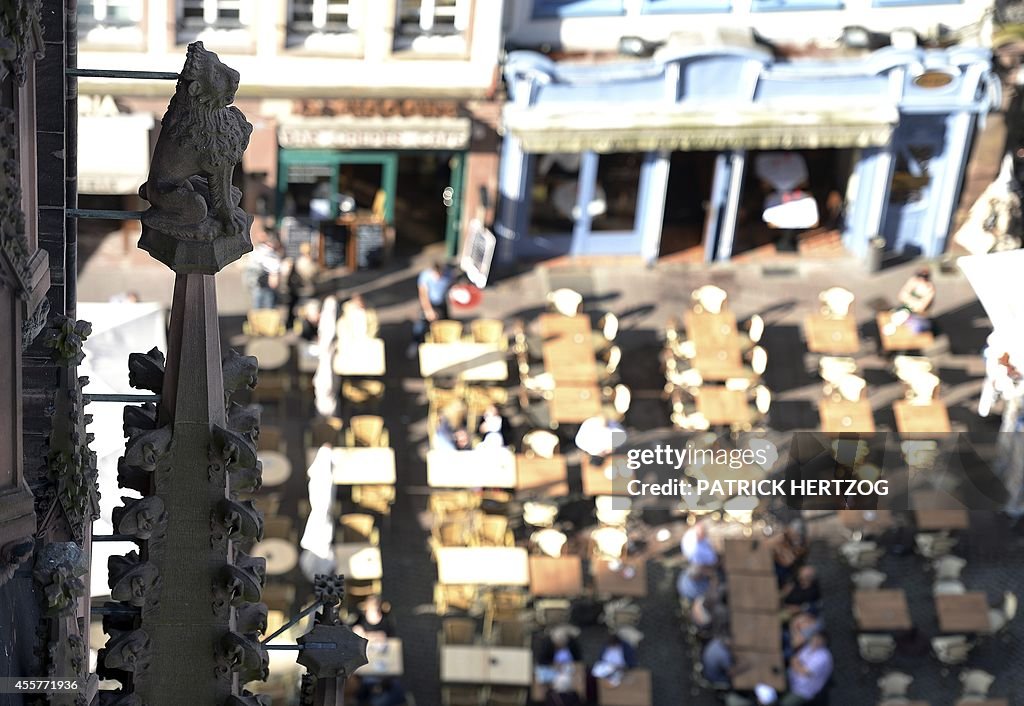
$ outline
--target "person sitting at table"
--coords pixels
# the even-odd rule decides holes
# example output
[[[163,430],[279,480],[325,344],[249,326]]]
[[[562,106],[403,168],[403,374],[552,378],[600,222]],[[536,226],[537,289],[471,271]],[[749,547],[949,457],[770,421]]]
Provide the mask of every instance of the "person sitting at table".
[[[373,310],[366,307],[365,302],[361,294],[354,294],[342,307],[342,313],[338,323],[338,338],[372,338],[376,336],[378,329],[377,316]]]
[[[791,658],[793,654],[807,644],[812,637],[822,631],[824,627],[823,622],[813,614],[802,612],[793,615],[782,634],[783,654],[787,660]]]
[[[466,450],[470,448],[470,439],[465,423],[465,411],[461,404],[455,403],[448,406],[442,411],[438,425],[433,437],[433,448],[449,450]]]
[[[603,459],[626,442],[626,433],[624,427],[618,422],[602,414],[586,419],[580,426],[575,437],[575,444],[580,450],[589,455],[594,465],[599,465]]]
[[[356,618],[352,628],[355,633],[369,640],[384,640],[394,634],[393,626],[390,616],[390,607],[386,602],[382,601],[379,595],[373,594],[368,596],[356,614]]]
[[[480,446],[489,448],[493,447],[498,448],[511,446],[513,442],[511,425],[495,404],[489,404],[485,409],[480,422],[478,430],[482,438]]]
[[[732,670],[735,664],[730,637],[726,634],[719,634],[712,638],[705,646],[702,652],[701,660],[703,676],[709,682],[717,687],[731,688]]]
[[[573,671],[571,667],[559,671],[551,683],[544,702],[544,706],[583,706],[583,700],[575,688],[573,680]]]
[[[815,567],[808,565],[803,565],[797,571],[795,580],[783,586],[782,593],[783,611],[789,618],[801,612],[816,614],[820,608],[821,591]]]
[[[701,521],[692,526],[685,532],[681,541],[681,549],[684,556],[690,564],[701,566],[713,566],[718,564],[718,555],[708,539],[706,525]]]
[[[901,304],[894,310],[884,333],[891,336],[899,325],[908,324],[918,333],[930,329],[928,313],[934,302],[936,291],[935,285],[931,280],[931,271],[927,268],[921,268],[906,282],[900,290],[897,297]]]
[[[714,576],[714,570],[710,565],[691,564],[681,572],[677,581],[677,590],[680,597],[692,602],[705,595],[711,587]]]
[[[320,318],[320,302],[314,299],[310,299],[300,305],[297,325],[300,338],[309,342],[316,342],[318,337],[318,333]]]
[[[536,657],[537,664],[545,666],[555,666],[560,667],[582,661],[582,652],[576,636],[578,630],[569,626],[558,626],[543,636]]]
[[[611,634],[604,646],[600,657],[593,667],[591,673],[596,679],[604,679],[614,686],[619,686],[625,671],[636,667],[638,663],[634,648],[616,634]]]
[[[779,700],[780,706],[801,706],[814,700],[825,688],[832,674],[834,667],[833,657],[827,646],[827,638],[823,632],[817,631],[794,655],[790,661],[788,672],[789,691]]]
[[[799,521],[795,521],[786,527],[773,544],[772,550],[776,574],[780,585],[784,585],[791,580],[795,571],[803,564],[809,552],[806,540],[805,529]]]
[[[693,601],[690,608],[690,620],[697,629],[699,639],[709,639],[715,631],[728,630],[730,618],[728,607],[725,602],[725,593],[723,584],[715,582],[707,592]]]

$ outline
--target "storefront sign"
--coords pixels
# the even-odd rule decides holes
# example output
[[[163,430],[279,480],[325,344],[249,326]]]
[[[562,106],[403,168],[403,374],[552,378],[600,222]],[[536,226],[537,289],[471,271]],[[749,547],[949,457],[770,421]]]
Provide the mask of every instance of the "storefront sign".
[[[412,99],[308,99],[294,101],[294,114],[309,117],[337,116],[346,115],[363,118],[378,117],[426,117],[430,118],[451,117],[459,117],[459,106],[456,101],[446,100]]]
[[[474,285],[480,288],[485,287],[487,282],[496,244],[496,237],[478,220],[473,220],[470,224],[460,260],[460,266]]]
[[[471,124],[469,118],[354,118],[350,116],[339,116],[334,118],[293,118],[282,123],[278,130],[279,145],[284,148],[327,149],[436,150],[461,150],[469,147]]]

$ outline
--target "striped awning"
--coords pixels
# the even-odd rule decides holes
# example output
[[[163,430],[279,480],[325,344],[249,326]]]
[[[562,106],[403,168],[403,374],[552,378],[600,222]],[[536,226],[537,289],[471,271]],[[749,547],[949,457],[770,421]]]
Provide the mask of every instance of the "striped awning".
[[[613,112],[608,105],[565,104],[524,108],[512,105],[506,106],[503,117],[505,132],[519,139],[525,152],[535,153],[592,151],[600,153],[669,150],[694,151],[698,150],[836,148],[881,146],[889,142],[899,112],[891,105],[837,107],[833,104],[815,108],[807,106],[808,100],[801,104],[730,107],[716,109],[653,105],[640,109],[630,106]]]

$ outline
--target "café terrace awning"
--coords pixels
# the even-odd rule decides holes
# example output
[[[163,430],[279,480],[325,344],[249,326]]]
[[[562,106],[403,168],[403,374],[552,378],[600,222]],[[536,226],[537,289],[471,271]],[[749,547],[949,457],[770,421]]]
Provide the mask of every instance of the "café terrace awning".
[[[686,150],[840,148],[880,146],[888,143],[899,113],[893,105],[847,106],[823,105],[819,108],[809,107],[806,100],[798,105],[775,105],[731,107],[645,105],[636,107],[581,104],[525,107],[508,105],[504,112],[505,132],[519,139],[525,152],[536,153],[594,151],[600,153]]]

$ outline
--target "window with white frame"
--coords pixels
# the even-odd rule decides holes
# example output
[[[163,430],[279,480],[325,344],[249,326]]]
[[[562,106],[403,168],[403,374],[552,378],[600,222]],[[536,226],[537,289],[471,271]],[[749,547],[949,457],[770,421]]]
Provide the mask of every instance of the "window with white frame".
[[[142,24],[144,13],[143,0],[80,0],[77,6],[77,22],[79,39],[85,43],[107,42],[111,43],[141,41],[143,32]]]
[[[320,33],[344,33],[353,30],[353,13],[355,2],[338,2],[330,0],[291,0],[288,21],[289,34],[304,35]]]
[[[250,0],[180,0],[178,4],[178,21],[180,30],[198,32],[210,29],[240,29],[248,26],[249,22],[248,16]]]
[[[397,0],[395,35],[395,50],[435,51],[443,53],[454,51],[464,51],[466,47],[466,34],[469,27],[472,0]]]

